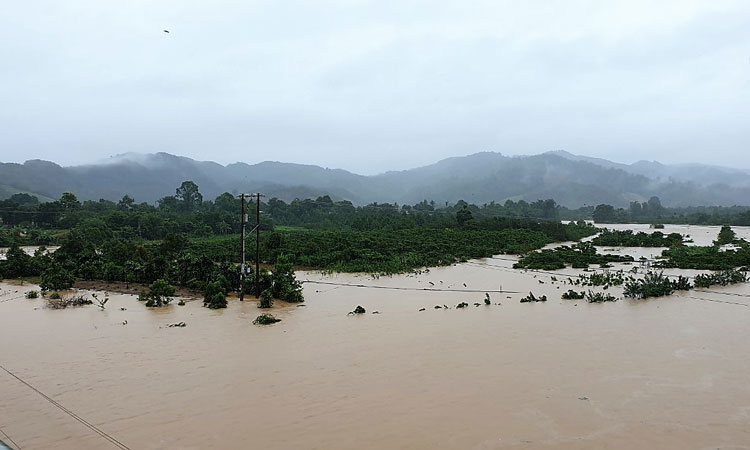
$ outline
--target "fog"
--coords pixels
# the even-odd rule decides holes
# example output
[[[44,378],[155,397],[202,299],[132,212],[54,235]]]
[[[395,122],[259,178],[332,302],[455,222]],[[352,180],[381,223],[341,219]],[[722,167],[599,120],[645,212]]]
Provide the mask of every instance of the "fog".
[[[642,159],[671,163],[687,161],[749,167],[736,159],[748,152],[750,105],[750,3],[743,1],[502,2],[370,1],[147,1],[105,2],[91,1],[8,2],[0,16],[0,162],[41,158],[67,165],[99,161],[117,153],[162,151],[220,162],[277,160],[343,168],[364,174],[424,165],[446,157],[485,151],[526,154],[558,149],[630,163]]]

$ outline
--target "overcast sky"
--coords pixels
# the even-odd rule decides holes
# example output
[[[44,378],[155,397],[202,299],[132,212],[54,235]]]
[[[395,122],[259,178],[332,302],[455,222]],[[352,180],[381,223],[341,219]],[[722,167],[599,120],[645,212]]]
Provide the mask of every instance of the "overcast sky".
[[[118,153],[162,151],[219,162],[278,160],[344,168],[365,174],[424,165],[446,157],[488,151],[526,155],[558,149],[625,162],[651,158],[667,162],[691,161],[750,167],[750,0],[602,1],[337,1],[229,0],[177,1],[28,0],[5,2],[0,19],[0,162],[48,159],[66,165],[97,161]]]

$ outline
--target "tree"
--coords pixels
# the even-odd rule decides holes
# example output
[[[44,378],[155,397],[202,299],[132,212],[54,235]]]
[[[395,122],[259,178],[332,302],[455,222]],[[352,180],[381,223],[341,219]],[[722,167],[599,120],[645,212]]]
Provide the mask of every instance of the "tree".
[[[615,218],[615,210],[613,206],[604,204],[599,204],[595,209],[593,213],[593,218],[596,223],[603,223],[612,222]]]
[[[473,220],[473,216],[471,212],[466,205],[462,205],[464,206],[456,213],[456,218],[458,225],[462,227],[469,223],[469,222]]]
[[[139,297],[139,301],[145,301],[147,307],[160,307],[169,304],[176,291],[175,287],[170,285],[165,279],[158,279],[149,286],[149,292],[142,292]]]
[[[28,205],[38,205],[39,201],[37,197],[26,193],[17,193],[10,196],[9,201],[16,203],[21,206]]]
[[[184,181],[178,189],[177,187],[175,197],[180,203],[180,208],[185,211],[192,211],[202,204],[203,199],[202,194],[200,194],[198,185],[191,181]]]
[[[716,241],[715,242],[716,245],[724,245],[732,243],[736,239],[736,235],[734,231],[728,226],[726,225],[721,228]]]
[[[75,277],[67,270],[56,264],[54,264],[42,273],[41,276],[40,287],[43,292],[70,289],[73,285],[75,281]]]
[[[652,196],[648,201],[647,205],[648,213],[652,217],[657,217],[662,214],[664,209],[658,196]]]
[[[63,210],[67,211],[71,211],[79,208],[81,205],[76,196],[71,192],[64,192],[60,198],[59,203]]]
[[[32,259],[33,258],[15,244],[6,252],[6,261],[0,261],[0,278],[4,277],[9,278],[16,278],[26,276],[36,275],[38,273],[34,273],[34,265]]]
[[[227,308],[226,291],[223,281],[221,280],[217,280],[207,284],[204,293],[204,305],[211,309]]]
[[[118,202],[117,207],[120,210],[125,211],[129,211],[133,210],[134,206],[134,199],[128,195],[124,195],[120,201]]]
[[[291,260],[287,255],[283,255],[278,258],[272,274],[273,279],[272,296],[290,302],[300,302],[304,301],[302,291],[302,285],[296,279]]]

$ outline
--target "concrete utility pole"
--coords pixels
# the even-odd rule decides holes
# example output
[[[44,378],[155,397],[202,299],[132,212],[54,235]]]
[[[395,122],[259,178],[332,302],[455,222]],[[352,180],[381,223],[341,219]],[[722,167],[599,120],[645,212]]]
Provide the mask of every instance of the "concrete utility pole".
[[[255,197],[256,207],[256,224],[254,230],[256,234],[255,269],[255,292],[257,299],[260,295],[260,274],[259,270],[260,254],[260,200],[263,195],[259,193],[253,194],[243,194],[240,195],[241,203],[241,257],[242,263],[240,277],[240,293],[239,297],[242,302],[244,299],[245,279],[247,274],[246,255],[246,242],[245,244],[247,217],[245,199],[246,196]]]
[[[239,297],[240,301],[244,301],[244,292],[246,272],[245,245],[245,229],[247,220],[247,216],[245,210],[245,195],[244,193],[240,195],[241,203],[241,262],[240,285],[240,292]]]
[[[259,263],[260,255],[259,251],[260,239],[260,198],[263,196],[259,193],[256,193],[256,261],[256,277],[256,298],[259,298],[260,294],[260,284]]]

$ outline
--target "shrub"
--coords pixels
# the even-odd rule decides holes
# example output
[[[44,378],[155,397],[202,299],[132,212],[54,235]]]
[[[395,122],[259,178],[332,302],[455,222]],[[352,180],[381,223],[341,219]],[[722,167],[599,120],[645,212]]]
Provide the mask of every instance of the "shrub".
[[[265,289],[265,290],[261,292],[260,298],[260,302],[259,307],[262,308],[271,308],[273,304],[273,297],[272,290],[270,289]]]
[[[258,325],[267,325],[275,323],[280,321],[282,319],[277,319],[277,318],[270,314],[260,314],[253,322],[253,324]]]
[[[290,302],[300,302],[304,301],[301,284],[296,278],[291,260],[287,255],[282,255],[276,262],[272,276],[273,283],[272,290],[273,297],[281,299]]]
[[[29,299],[33,299],[38,298],[39,294],[39,292],[35,290],[33,290],[26,292],[25,297],[25,298]]]
[[[599,292],[595,293],[589,290],[586,296],[586,301],[589,303],[612,302],[618,300],[612,295]]]
[[[580,293],[573,290],[568,290],[567,292],[563,293],[561,297],[562,299],[571,300],[576,300],[585,298],[585,292],[580,292]]]
[[[149,286],[149,292],[142,292],[139,296],[139,301],[145,301],[147,307],[159,307],[164,306],[170,303],[175,293],[175,287],[170,285],[165,279],[158,279]]]
[[[528,296],[521,299],[520,301],[521,303],[532,302],[546,302],[547,300],[546,294],[539,297],[535,297],[533,293],[531,291]]]
[[[227,308],[226,291],[224,285],[221,280],[218,280],[207,284],[204,293],[204,300],[203,304],[211,309]]]
[[[638,279],[632,278],[625,283],[624,294],[626,297],[637,298],[657,297],[670,295],[674,292],[675,288],[674,284],[661,272],[653,272],[649,271],[642,279]]]
[[[699,274],[694,278],[695,287],[702,288],[707,288],[713,285],[727,286],[727,285],[739,283],[747,281],[747,276],[745,272],[738,270],[724,270],[724,271],[707,274]]]

